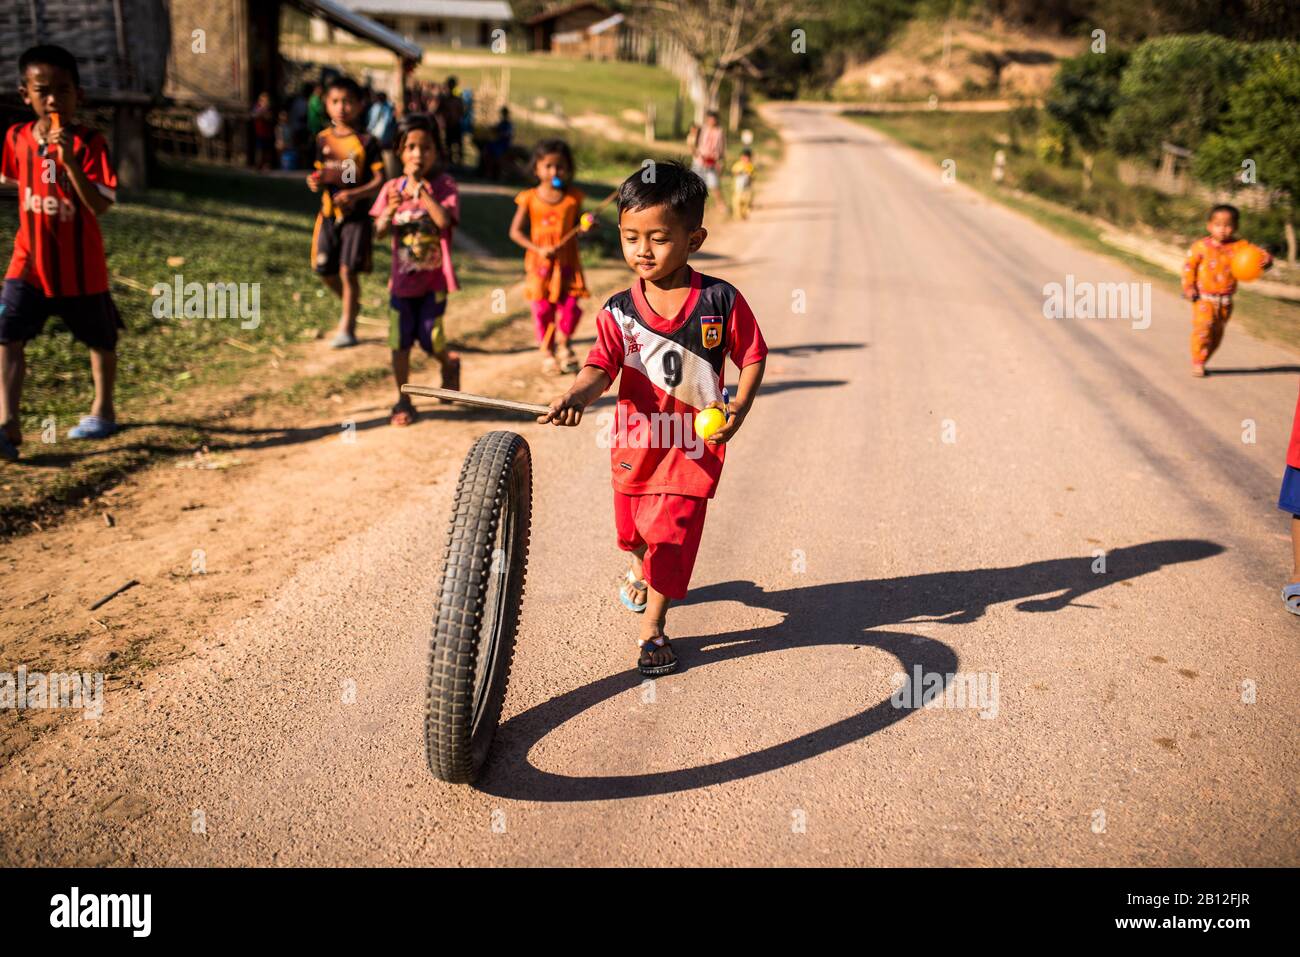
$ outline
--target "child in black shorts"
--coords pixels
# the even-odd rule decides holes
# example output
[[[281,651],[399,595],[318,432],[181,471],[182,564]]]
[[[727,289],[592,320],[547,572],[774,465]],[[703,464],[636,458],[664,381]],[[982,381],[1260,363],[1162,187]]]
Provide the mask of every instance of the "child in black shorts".
[[[106,260],[97,217],[106,212],[115,200],[116,178],[103,135],[78,124],[75,117],[82,95],[76,58],[62,47],[45,45],[29,48],[18,60],[22,97],[37,119],[10,127],[0,147],[0,183],[18,187],[19,224],[0,299],[0,459],[17,460],[22,439],[20,405],[26,364],[25,343],[40,334],[49,316],[59,316],[74,336],[90,348],[95,394],[91,412],[67,433],[70,439],[103,439],[117,430],[113,402],[118,331],[123,325],[109,291]]]
[[[340,76],[330,81],[325,91],[325,107],[332,125],[317,135],[315,171],[307,177],[308,188],[321,194],[322,205],[312,234],[312,266],[329,290],[341,298],[342,310],[339,326],[331,345],[336,349],[356,345],[355,327],[360,305],[360,274],[371,271],[373,228],[368,209],[383,183],[383,161],[379,143],[368,134],[354,130],[361,113],[362,97],[360,87],[348,77]]]

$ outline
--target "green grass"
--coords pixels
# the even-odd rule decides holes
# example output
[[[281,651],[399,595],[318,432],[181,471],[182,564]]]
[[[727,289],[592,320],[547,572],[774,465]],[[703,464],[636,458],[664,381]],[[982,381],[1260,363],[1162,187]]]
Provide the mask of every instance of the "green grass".
[[[645,122],[623,118],[623,110],[636,110],[643,113],[651,101],[657,106],[656,137],[671,138],[673,109],[679,86],[677,79],[667,71],[655,66],[619,61],[587,61],[558,57],[545,53],[492,55],[490,67],[456,62],[454,58],[440,59],[437,51],[430,51],[429,57],[416,73],[421,80],[444,80],[449,73],[456,75],[461,85],[476,91],[488,84],[500,88],[503,68],[509,68],[510,100],[533,110],[538,97],[560,106],[568,118],[589,112],[602,114],[614,120],[630,132],[643,133]],[[683,131],[690,121],[690,103],[683,103]],[[480,115],[476,119],[483,124],[494,123],[497,118]]]
[[[1181,292],[1180,279],[1163,268],[1102,241],[1102,230],[1094,216],[1127,228],[1146,227],[1181,245],[1204,231],[1205,204],[1192,197],[1172,197],[1143,186],[1127,186],[1118,179],[1113,156],[1102,154],[1095,165],[1093,190],[1084,194],[1081,168],[1068,162],[1059,164],[1040,161],[1035,151],[1037,127],[1022,110],[1007,114],[967,114],[924,112],[852,117],[931,157],[937,163],[949,158],[956,161],[958,179],[994,199],[1025,214],[1091,250],[1120,261],[1169,290]],[[1241,287],[1235,296],[1236,316],[1256,335],[1300,351],[1300,304],[1262,295]],[[1278,250],[1279,214],[1242,210],[1241,234]],[[993,155],[998,148],[1007,151],[1006,180],[999,186],[992,178]]]
[[[124,410],[206,384],[232,382],[249,368],[318,329],[327,330],[337,321],[338,305],[310,269],[307,261],[316,200],[301,183],[214,169],[164,167],[154,188],[125,197],[101,220],[115,299],[128,328],[119,355],[118,401]],[[45,334],[30,342],[24,398],[25,425],[30,431],[49,415],[63,422],[85,411],[92,391],[86,349],[65,334]],[[261,321],[254,329],[241,328],[241,320],[153,315],[155,284],[172,284],[178,274],[187,282],[258,283]],[[363,313],[379,318],[387,313],[384,279],[391,265],[387,244],[376,242],[374,273],[363,280]],[[468,291],[483,288],[485,279],[471,262],[457,263]],[[478,211],[475,197],[466,202],[466,218],[472,220]],[[183,265],[168,266],[170,257],[183,257]],[[228,338],[247,346],[246,350],[228,344]]]

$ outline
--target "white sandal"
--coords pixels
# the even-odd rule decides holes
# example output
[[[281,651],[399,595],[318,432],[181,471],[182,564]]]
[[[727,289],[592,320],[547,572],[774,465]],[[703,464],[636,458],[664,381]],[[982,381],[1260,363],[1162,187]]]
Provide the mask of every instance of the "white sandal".
[[[1300,582],[1286,584],[1281,590],[1281,594],[1287,611],[1295,615],[1300,615]]]

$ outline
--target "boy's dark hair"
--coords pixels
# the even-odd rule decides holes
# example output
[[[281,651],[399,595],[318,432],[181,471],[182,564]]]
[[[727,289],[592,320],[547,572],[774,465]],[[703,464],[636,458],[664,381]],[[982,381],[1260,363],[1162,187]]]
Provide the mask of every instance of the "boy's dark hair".
[[[69,73],[75,86],[80,87],[79,69],[72,53],[60,46],[49,44],[32,46],[24,51],[19,58],[18,67],[20,79],[25,80],[27,69],[32,65],[44,65],[64,70]]]
[[[650,166],[632,174],[621,185],[618,196],[618,209],[620,214],[626,210],[634,211],[662,205],[668,205],[690,230],[698,229],[702,224],[708,192],[703,180],[695,173],[677,161],[659,161]],[[650,182],[646,181],[646,173],[651,173]]]
[[[399,157],[404,148],[405,142],[410,133],[417,131],[423,131],[429,134],[436,153],[435,168],[442,164],[446,156],[446,150],[437,126],[426,114],[417,114],[405,115],[398,125],[396,148]]]
[[[1225,212],[1231,215],[1234,226],[1240,225],[1240,213],[1238,208],[1229,204],[1218,204],[1211,208],[1207,216],[1207,220],[1211,218],[1216,214],[1220,212]]]
[[[529,171],[534,170],[538,162],[545,156],[549,154],[560,154],[565,161],[569,169],[571,177],[576,171],[576,167],[570,147],[565,141],[557,138],[542,140],[535,145],[529,164]]]
[[[341,89],[357,100],[361,100],[363,96],[361,87],[356,81],[345,75],[337,75],[330,79],[325,88],[326,94],[336,89]]]

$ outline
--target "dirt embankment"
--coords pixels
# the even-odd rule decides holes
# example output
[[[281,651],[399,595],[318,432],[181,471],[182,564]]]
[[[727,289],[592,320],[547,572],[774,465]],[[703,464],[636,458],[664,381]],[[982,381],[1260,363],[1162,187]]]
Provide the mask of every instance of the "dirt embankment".
[[[847,69],[834,86],[836,99],[892,100],[929,98],[1041,97],[1049,89],[1059,60],[1083,51],[1084,39],[1022,31],[999,24],[982,24],[957,19],[949,22],[916,21],[908,25],[885,53]]]

